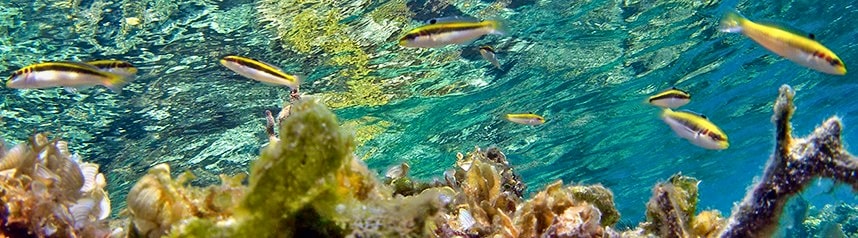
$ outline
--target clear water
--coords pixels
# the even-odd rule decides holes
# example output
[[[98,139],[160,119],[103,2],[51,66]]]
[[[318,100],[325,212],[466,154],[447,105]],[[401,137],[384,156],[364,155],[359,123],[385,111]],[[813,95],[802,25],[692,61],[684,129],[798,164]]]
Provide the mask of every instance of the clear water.
[[[847,69],[858,70],[857,7],[852,1],[600,1],[498,0],[403,1],[411,12],[402,24],[372,18],[371,13],[397,1],[333,1],[343,14],[338,21],[369,56],[369,76],[381,92],[347,94],[357,102],[335,109],[343,122],[361,128],[376,126],[377,132],[356,151],[373,168],[380,171],[404,161],[411,164],[413,176],[430,180],[454,164],[456,153],[472,150],[474,146],[498,146],[508,155],[531,193],[560,178],[566,183],[603,184],[614,192],[618,208],[628,223],[642,222],[652,185],[680,172],[700,179],[700,208],[717,209],[726,215],[760,173],[772,149],[771,106],[780,84],[791,84],[796,90],[795,133],[805,135],[830,115],[840,116],[845,123],[843,136],[847,149],[857,138],[858,105],[851,99],[858,88],[853,71],[845,76],[831,76],[804,68],[771,53],[744,36],[717,32],[718,21],[725,12],[736,9],[752,20],[770,20],[812,33],[846,62]],[[289,90],[246,80],[218,64],[218,59],[229,54],[250,56],[307,76],[303,93],[324,97],[365,87],[349,87],[350,77],[338,74],[344,69],[328,60],[334,55],[315,48],[309,54],[292,51],[256,8],[271,1],[156,0],[134,1],[0,1],[0,71],[9,74],[26,65],[47,61],[76,61],[111,58],[129,60],[141,70],[136,81],[119,96],[98,88],[75,94],[58,89],[34,90],[0,89],[0,133],[7,142],[19,143],[34,131],[53,131],[71,142],[72,149],[87,160],[101,163],[108,176],[112,201],[124,201],[124,193],[145,170],[157,163],[170,163],[176,172],[189,169],[199,176],[198,184],[212,184],[217,174],[243,172],[265,142],[263,110],[279,110]],[[732,146],[725,151],[701,150],[675,135],[658,117],[659,110],[644,103],[646,97],[673,85],[690,92],[694,100],[683,108],[703,113],[728,134]],[[509,30],[506,36],[487,36],[469,45],[425,50],[397,47],[396,37],[431,17],[462,15],[505,20]],[[817,206],[856,199],[846,186],[827,193],[832,184],[821,180],[802,195]],[[503,113],[532,112],[543,115],[548,122],[539,126],[522,126],[502,120]],[[481,59],[475,47],[485,44],[495,45],[503,67],[500,71]],[[282,11],[288,17],[323,3],[311,2]],[[131,16],[144,21],[136,27],[121,23]],[[357,99],[368,95],[391,99],[383,102]],[[319,13],[334,8],[326,5]]]

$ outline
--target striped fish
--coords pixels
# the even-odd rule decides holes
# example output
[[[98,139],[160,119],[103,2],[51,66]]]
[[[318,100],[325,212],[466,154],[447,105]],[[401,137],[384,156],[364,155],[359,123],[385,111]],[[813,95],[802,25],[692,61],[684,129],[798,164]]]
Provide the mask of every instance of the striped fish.
[[[697,146],[708,149],[717,150],[727,149],[729,146],[727,135],[711,122],[704,116],[690,112],[680,111],[675,111],[665,108],[661,116],[664,122],[669,125],[672,130],[679,136],[686,139]]]
[[[121,75],[126,77],[128,81],[133,81],[133,78],[137,75],[138,69],[128,62],[119,60],[97,60],[93,61],[89,61],[84,63],[94,66],[100,70]]]
[[[220,60],[220,63],[226,67],[242,76],[268,84],[289,86],[292,89],[298,89],[299,85],[302,80],[300,76],[286,74],[279,68],[269,64],[250,58],[239,56],[227,56]]]
[[[727,14],[721,22],[721,31],[732,33],[742,33],[767,49],[800,65],[825,73],[837,75],[845,75],[847,71],[843,62],[836,54],[815,40],[811,34],[809,37],[794,33],[776,26],[756,23],[745,18],[734,12]]]
[[[501,28],[501,24],[497,21],[492,20],[480,21],[481,22],[464,20],[462,21],[439,21],[433,24],[429,24],[413,29],[400,38],[399,45],[407,47],[430,48],[436,48],[454,44],[463,44],[471,42],[484,35],[488,34],[503,35]]]
[[[9,78],[6,84],[8,88],[29,89],[60,87],[74,88],[87,87],[98,85],[104,86],[116,93],[121,93],[122,87],[128,83],[126,79],[121,75],[100,70],[94,66],[82,63],[72,62],[47,62],[30,65],[15,71]]]
[[[682,90],[672,87],[672,88],[661,92],[648,98],[648,102],[653,105],[658,106],[664,108],[669,108],[674,109],[682,106],[690,102],[690,94]]]
[[[505,117],[508,120],[515,123],[526,125],[540,125],[544,123],[545,119],[541,116],[531,113],[525,113],[523,114],[506,114]]]

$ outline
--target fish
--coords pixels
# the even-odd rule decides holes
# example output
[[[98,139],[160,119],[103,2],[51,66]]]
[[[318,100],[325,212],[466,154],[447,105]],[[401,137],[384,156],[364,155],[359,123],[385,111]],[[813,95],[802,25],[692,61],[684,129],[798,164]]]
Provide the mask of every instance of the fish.
[[[540,125],[544,123],[545,119],[541,116],[531,113],[525,113],[523,114],[506,114],[505,118],[510,121],[516,123],[526,125]]]
[[[672,88],[661,92],[648,98],[648,102],[653,105],[658,106],[664,108],[669,108],[674,109],[685,105],[690,102],[690,95],[688,92],[672,87]]]
[[[484,35],[490,34],[499,35],[505,34],[499,21],[492,20],[478,21],[463,20],[459,21],[449,20],[451,21],[438,21],[435,23],[424,25],[411,30],[401,37],[398,44],[405,47],[424,48],[436,48],[454,44],[463,44],[471,42]]]
[[[482,57],[488,61],[497,68],[500,69],[501,67],[500,63],[498,61],[496,54],[494,50],[491,46],[482,46],[478,49]]]
[[[836,75],[845,75],[847,70],[843,61],[832,51],[817,41],[813,35],[806,36],[789,31],[782,27],[766,24],[762,24],[751,21],[734,12],[730,12],[722,19],[720,31],[730,33],[739,33],[743,34],[769,50],[802,66],[810,68],[824,73]]]
[[[480,22],[480,20],[476,18],[471,17],[455,16],[450,16],[446,17],[439,17],[430,19],[426,21],[426,24],[432,24],[450,22]]]
[[[679,136],[700,147],[713,150],[723,150],[729,147],[728,137],[723,131],[710,121],[703,115],[685,111],[674,111],[668,108],[664,108],[661,117],[664,122]]]
[[[85,63],[93,66],[103,71],[118,74],[126,77],[127,80],[132,81],[136,75],[138,71],[138,69],[128,62],[119,60],[95,60],[85,62]]]
[[[301,76],[286,74],[280,68],[258,60],[240,56],[227,56],[219,61],[222,65],[242,76],[268,84],[289,86],[293,90],[298,89],[300,83],[303,81]]]
[[[27,66],[16,71],[9,77],[6,85],[8,88],[25,89],[36,89],[56,87],[65,87],[69,88],[88,87],[99,85],[104,86],[116,93],[121,93],[122,88],[129,82],[121,75],[100,70],[94,66],[82,63],[74,62],[45,62]]]

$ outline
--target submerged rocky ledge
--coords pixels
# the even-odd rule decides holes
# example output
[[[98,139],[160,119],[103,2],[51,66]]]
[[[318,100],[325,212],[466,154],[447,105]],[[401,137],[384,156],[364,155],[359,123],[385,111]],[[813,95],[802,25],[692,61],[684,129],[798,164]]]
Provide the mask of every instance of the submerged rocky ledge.
[[[189,186],[194,177],[189,171],[173,178],[167,163],[154,166],[136,183],[127,196],[127,207],[117,219],[108,219],[110,203],[104,190],[105,182],[96,165],[84,162],[69,151],[65,142],[39,134],[9,150],[3,147],[0,163],[0,197],[0,236],[5,237],[400,237],[758,237],[774,235],[786,202],[818,177],[830,178],[858,189],[858,161],[842,148],[840,119],[832,116],[806,138],[793,138],[790,121],[794,111],[792,89],[784,84],[775,104],[772,120],[776,128],[776,146],[759,182],[748,191],[744,200],[735,207],[729,218],[713,210],[697,212],[698,191],[696,179],[678,174],[655,186],[647,208],[647,219],[634,229],[620,231],[614,228],[620,218],[610,191],[601,185],[563,185],[562,180],[551,184],[528,199],[523,198],[524,184],[499,148],[478,149],[459,155],[455,166],[444,173],[443,181],[416,181],[409,178],[407,164],[391,169],[382,180],[354,155],[355,141],[353,133],[340,127],[335,115],[316,98],[295,99],[278,115],[279,123],[268,112],[270,143],[252,164],[248,174],[221,175],[221,184],[204,187]]]

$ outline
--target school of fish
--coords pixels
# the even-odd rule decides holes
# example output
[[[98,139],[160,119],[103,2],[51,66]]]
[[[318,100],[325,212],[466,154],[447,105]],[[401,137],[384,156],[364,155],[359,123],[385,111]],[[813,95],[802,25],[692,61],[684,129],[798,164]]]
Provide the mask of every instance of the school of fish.
[[[70,92],[76,93],[80,90],[100,85],[116,93],[121,93],[123,87],[134,81],[138,70],[129,62],[111,59],[82,62],[73,62],[69,61],[36,63],[14,71],[6,83],[7,88],[22,89],[39,89],[61,87]],[[821,72],[834,75],[845,75],[847,71],[844,62],[831,50],[817,41],[812,34],[804,35],[773,25],[757,23],[747,19],[734,12],[725,14],[720,23],[720,31],[730,33],[739,33],[746,36],[770,51],[799,65]],[[398,39],[398,45],[407,48],[438,48],[453,45],[466,45],[486,35],[504,36],[507,31],[501,20],[483,20],[457,16],[430,19],[423,25],[408,31]],[[647,103],[662,108],[661,119],[679,136],[700,147],[715,150],[723,150],[729,147],[728,136],[704,115],[688,111],[673,111],[691,102],[691,96],[688,92],[673,87],[648,97]],[[304,78],[299,75],[289,74],[274,65],[255,59],[242,56],[230,55],[222,58],[220,62],[223,66],[239,75],[268,85],[285,86],[296,92]],[[504,114],[503,118],[513,123],[534,126],[545,124],[547,120],[539,115],[529,112]],[[481,57],[497,70],[503,69],[495,49],[488,44],[477,47]]]

